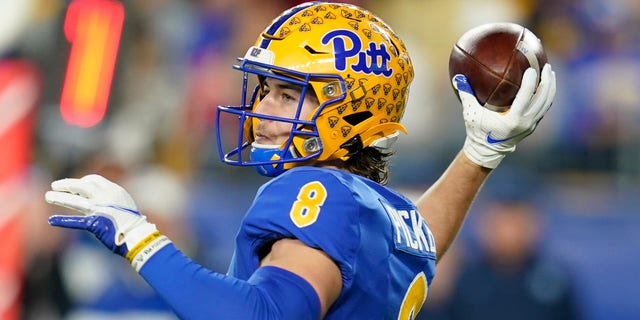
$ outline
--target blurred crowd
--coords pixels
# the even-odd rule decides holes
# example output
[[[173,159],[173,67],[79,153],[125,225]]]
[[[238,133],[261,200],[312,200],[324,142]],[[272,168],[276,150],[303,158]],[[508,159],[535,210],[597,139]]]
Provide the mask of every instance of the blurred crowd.
[[[232,254],[235,231],[258,186],[266,180],[250,169],[221,165],[215,139],[215,106],[239,103],[242,75],[231,67],[268,23],[283,10],[302,1],[284,0],[122,0],[125,18],[106,115],[98,125],[88,128],[71,125],[60,116],[60,98],[71,46],[63,31],[66,11],[72,2],[97,0],[0,0],[0,124],[0,229],[4,243],[0,247],[0,319],[176,319],[168,308],[122,259],[112,259],[96,240],[83,233],[55,230],[45,221],[56,209],[45,204],[43,194],[54,179],[98,173],[126,187],[146,215],[183,250],[205,266],[224,273]],[[410,135],[401,138],[391,168],[391,186],[413,195],[433,183],[463,143],[464,129],[459,105],[448,79],[448,55],[457,38],[469,28],[485,22],[510,21],[525,25],[540,37],[558,78],[558,92],[554,105],[536,131],[506,159],[477,201],[454,249],[440,265],[422,317],[432,319],[514,319],[525,310],[535,319],[640,319],[640,288],[633,266],[640,262],[640,217],[637,212],[640,205],[640,61],[640,2],[633,0],[395,0],[346,1],[365,6],[386,20],[406,42],[417,72],[404,120]],[[23,84],[18,100],[5,94],[13,83]],[[12,119],[25,119],[19,130],[9,130]],[[16,102],[25,104],[24,112],[16,115]]]

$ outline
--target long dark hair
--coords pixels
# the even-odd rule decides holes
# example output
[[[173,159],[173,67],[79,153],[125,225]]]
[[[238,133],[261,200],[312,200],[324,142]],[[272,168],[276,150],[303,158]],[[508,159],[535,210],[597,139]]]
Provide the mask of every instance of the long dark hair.
[[[326,165],[331,165],[350,172],[367,178],[383,185],[387,184],[389,177],[388,165],[389,157],[393,155],[393,151],[386,152],[374,147],[365,147],[345,161],[335,160],[324,163]]]

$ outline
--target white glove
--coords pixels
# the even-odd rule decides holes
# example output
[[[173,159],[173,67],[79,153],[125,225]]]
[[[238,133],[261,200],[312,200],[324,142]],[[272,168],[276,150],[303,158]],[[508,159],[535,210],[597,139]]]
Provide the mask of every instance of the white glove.
[[[455,75],[452,80],[453,84],[460,98],[463,108],[463,113],[466,129],[466,139],[462,150],[470,160],[483,167],[496,168],[504,157],[516,149],[516,144],[532,133],[552,104],[556,91],[556,83],[555,74],[548,63],[543,68],[539,84],[537,84],[537,75],[534,69],[530,68],[524,73],[521,86],[509,110],[502,113],[495,112],[481,106],[478,102],[469,83],[464,75]]]
[[[45,199],[49,203],[82,212],[83,216],[76,216],[54,215],[49,218],[49,223],[54,226],[77,229],[87,230],[91,232],[110,250],[126,258],[138,271],[149,257],[162,247],[170,242],[167,238],[159,233],[155,225],[146,221],[146,217],[139,212],[135,203],[125,189],[99,175],[88,175],[80,179],[65,179],[54,181],[51,185],[52,191],[46,192]],[[142,250],[152,245],[154,250]]]

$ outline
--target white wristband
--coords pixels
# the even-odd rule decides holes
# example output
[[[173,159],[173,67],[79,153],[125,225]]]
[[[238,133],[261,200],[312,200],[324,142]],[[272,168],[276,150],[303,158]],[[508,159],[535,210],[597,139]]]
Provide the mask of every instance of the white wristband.
[[[143,240],[144,245],[140,247],[135,250],[132,255],[127,255],[127,259],[131,258],[130,262],[134,269],[138,272],[151,257],[161,249],[165,246],[171,243],[171,240],[167,237],[158,233],[150,235],[147,239]]]

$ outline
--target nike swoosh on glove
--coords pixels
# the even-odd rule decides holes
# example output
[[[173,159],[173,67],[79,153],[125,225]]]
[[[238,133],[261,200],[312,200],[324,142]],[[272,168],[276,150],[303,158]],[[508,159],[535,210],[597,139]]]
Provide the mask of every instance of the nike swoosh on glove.
[[[463,151],[470,160],[481,166],[489,168],[496,168],[505,156],[516,150],[516,145],[535,130],[538,124],[552,105],[556,91],[556,76],[548,62],[542,70],[539,85],[537,81],[537,75],[534,69],[530,68],[525,71],[520,88],[509,110],[503,113],[499,113],[485,108],[479,104],[467,79],[464,75],[459,74],[452,77],[452,83],[458,94],[463,108],[463,114],[466,130],[466,136]]]

